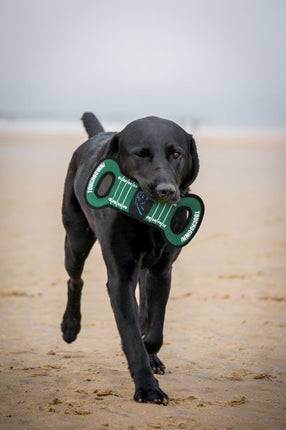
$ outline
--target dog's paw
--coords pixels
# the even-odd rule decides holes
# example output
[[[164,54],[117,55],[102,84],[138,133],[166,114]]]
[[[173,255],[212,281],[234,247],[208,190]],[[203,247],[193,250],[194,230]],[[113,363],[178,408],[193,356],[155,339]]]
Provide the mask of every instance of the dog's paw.
[[[159,387],[141,388],[136,389],[134,396],[134,400],[141,403],[147,403],[145,402],[151,403],[167,405],[169,401],[167,394],[162,391]]]
[[[80,317],[74,317],[66,315],[64,315],[63,320],[61,324],[61,329],[63,334],[63,338],[67,343],[71,343],[76,340],[77,335],[80,331],[81,327],[80,323],[81,319]]]
[[[154,374],[158,374],[162,375],[165,374],[166,367],[165,366],[156,354],[149,354],[150,365]]]

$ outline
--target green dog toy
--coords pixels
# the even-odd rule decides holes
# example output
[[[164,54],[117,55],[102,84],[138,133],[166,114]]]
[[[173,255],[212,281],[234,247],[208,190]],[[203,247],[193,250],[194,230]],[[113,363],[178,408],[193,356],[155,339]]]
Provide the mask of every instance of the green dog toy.
[[[179,202],[175,204],[161,203],[149,200],[136,181],[123,175],[116,161],[112,159],[104,159],[96,168],[88,182],[86,189],[86,198],[88,203],[95,208],[100,208],[110,206],[123,212],[134,218],[157,227],[163,232],[167,241],[174,246],[181,247],[185,245],[193,238],[200,226],[204,213],[204,204],[200,197],[193,194],[181,198]],[[174,232],[172,228],[172,221],[176,213],[179,208],[183,208],[187,213],[186,222],[181,232]]]

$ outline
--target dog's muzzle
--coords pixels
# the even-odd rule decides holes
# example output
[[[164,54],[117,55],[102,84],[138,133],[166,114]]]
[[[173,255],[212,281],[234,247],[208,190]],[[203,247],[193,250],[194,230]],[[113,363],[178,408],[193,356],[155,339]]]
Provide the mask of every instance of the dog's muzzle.
[[[155,200],[164,203],[174,204],[178,201],[180,197],[179,193],[173,184],[169,183],[159,183],[154,189]]]

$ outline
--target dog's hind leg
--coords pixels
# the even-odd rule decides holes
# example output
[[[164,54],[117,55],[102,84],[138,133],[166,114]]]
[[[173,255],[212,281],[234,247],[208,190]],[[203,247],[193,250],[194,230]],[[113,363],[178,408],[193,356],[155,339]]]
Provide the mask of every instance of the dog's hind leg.
[[[64,340],[68,343],[74,342],[80,330],[81,315],[80,308],[83,283],[81,276],[83,269],[85,260],[88,255],[91,248],[95,241],[94,233],[86,227],[85,230],[77,231],[74,237],[75,232],[71,233],[67,233],[65,243],[65,266],[70,278],[68,281],[68,299],[66,308],[61,326]]]
[[[90,228],[86,219],[74,194],[73,188],[71,181],[67,180],[65,188],[63,207],[63,222],[66,230],[65,249],[65,268],[70,278],[68,281],[68,298],[66,308],[61,325],[61,329],[63,334],[63,338],[67,343],[71,343],[76,339],[81,327],[81,314],[80,310],[81,296],[83,281],[81,277],[85,261],[96,239],[94,232]]]

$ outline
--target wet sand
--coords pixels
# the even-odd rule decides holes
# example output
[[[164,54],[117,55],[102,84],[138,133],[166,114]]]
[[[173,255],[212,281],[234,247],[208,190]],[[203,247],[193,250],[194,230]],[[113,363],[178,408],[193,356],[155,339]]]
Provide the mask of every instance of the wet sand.
[[[202,170],[191,191],[202,196],[206,206],[206,215],[200,230],[191,243],[184,248],[174,268],[172,289],[166,317],[164,345],[159,355],[167,368],[166,375],[158,376],[162,389],[171,397],[168,407],[135,403],[132,399],[134,389],[123,354],[105,286],[106,274],[99,246],[95,246],[87,262],[84,274],[85,283],[82,307],[82,330],[76,342],[70,345],[63,343],[59,328],[66,301],[66,275],[63,265],[63,249],[64,233],[61,223],[60,210],[64,178],[71,153],[85,138],[84,133],[63,134],[20,132],[0,132],[1,178],[1,349],[0,430],[57,429],[61,430],[132,429],[218,429],[253,430],[286,428],[286,340],[286,307],[285,280],[286,230],[285,225],[286,141],[273,139],[263,142],[252,139],[197,139]]]

